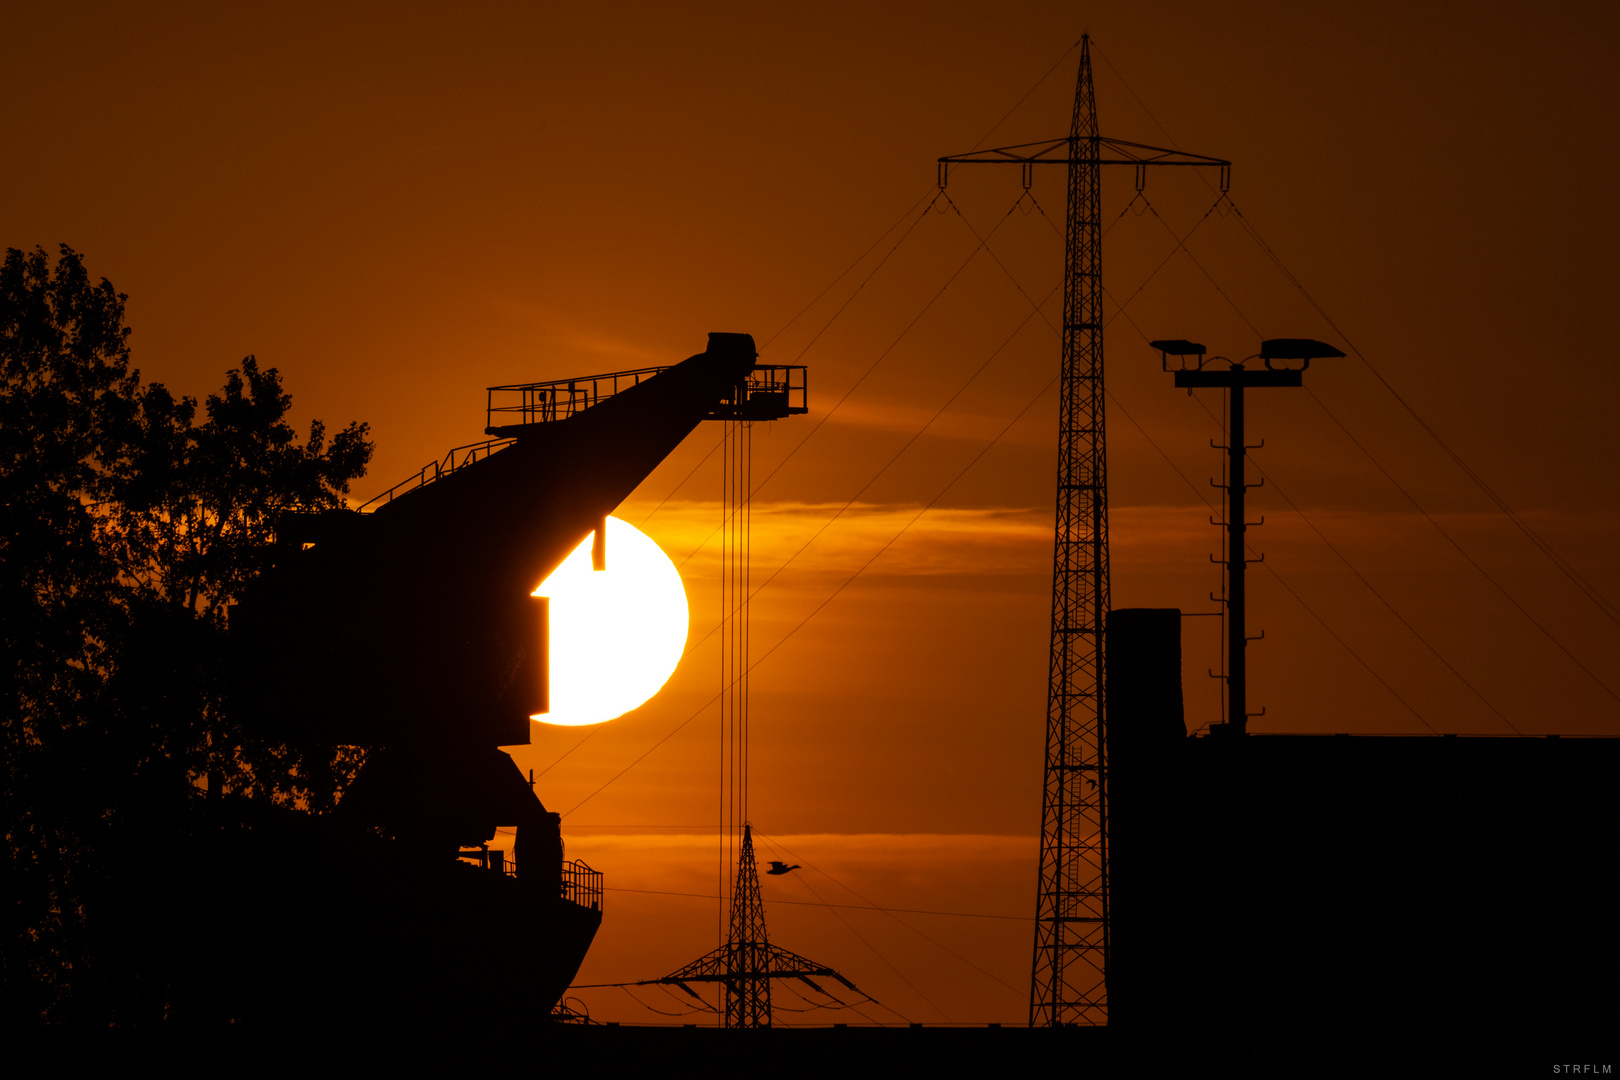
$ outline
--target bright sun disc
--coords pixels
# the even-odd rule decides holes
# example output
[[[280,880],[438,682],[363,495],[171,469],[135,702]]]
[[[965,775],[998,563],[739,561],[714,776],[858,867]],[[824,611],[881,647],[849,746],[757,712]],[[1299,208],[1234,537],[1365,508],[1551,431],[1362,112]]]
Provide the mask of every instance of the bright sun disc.
[[[536,589],[534,595],[550,598],[550,712],[532,715],[531,720],[562,726],[590,725],[613,719],[643,704],[663,686],[681,660],[689,629],[689,609],[678,569],[653,540],[627,522],[611,517],[607,519],[606,570],[592,570],[593,535],[586,538]]]

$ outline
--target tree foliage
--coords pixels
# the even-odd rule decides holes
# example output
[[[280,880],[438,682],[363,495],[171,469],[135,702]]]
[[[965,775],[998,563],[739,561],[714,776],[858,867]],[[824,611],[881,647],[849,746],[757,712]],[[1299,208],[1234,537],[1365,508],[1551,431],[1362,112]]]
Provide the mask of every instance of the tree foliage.
[[[0,275],[0,802],[7,842],[0,892],[8,912],[2,965],[7,1018],[80,1018],[125,1023],[162,999],[128,934],[120,936],[118,891],[153,838],[192,835],[204,800],[226,791],[318,811],[331,803],[354,759],[343,747],[289,747],[257,739],[233,720],[223,685],[229,604],[271,559],[277,519],[289,510],[338,508],[371,457],[366,424],[350,424],[331,436],[317,420],[301,442],[287,417],[291,401],[276,370],[247,357],[202,404],[142,379],[131,363],[123,296],[105,279],[92,283],[79,255],[65,246],[54,263],[43,250],[8,250]]]

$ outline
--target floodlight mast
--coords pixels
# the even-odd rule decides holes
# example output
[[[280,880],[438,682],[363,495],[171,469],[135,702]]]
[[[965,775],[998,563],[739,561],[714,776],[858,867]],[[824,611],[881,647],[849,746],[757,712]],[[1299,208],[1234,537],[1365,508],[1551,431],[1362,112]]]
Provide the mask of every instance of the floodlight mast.
[[[1227,722],[1212,726],[1212,734],[1239,736],[1246,734],[1246,721],[1252,715],[1247,710],[1246,647],[1249,639],[1246,634],[1246,565],[1251,561],[1246,556],[1246,519],[1245,496],[1248,486],[1245,471],[1246,447],[1244,390],[1250,387],[1299,387],[1312,359],[1343,356],[1342,351],[1312,339],[1272,339],[1264,341],[1260,353],[1222,369],[1205,370],[1205,346],[1180,339],[1150,342],[1150,346],[1160,351],[1162,367],[1169,371],[1169,357],[1177,357],[1181,366],[1173,372],[1176,388],[1222,388],[1228,390],[1227,453],[1227,586]],[[1264,361],[1264,369],[1249,370],[1244,365],[1255,358]],[[1297,368],[1274,368],[1277,361],[1301,363]],[[1196,367],[1187,367],[1189,356],[1197,358]]]
[[[1229,188],[1230,161],[1102,137],[1098,128],[1088,35],[1081,39],[1081,57],[1069,137],[938,158],[939,188],[945,189],[951,166],[962,164],[1018,164],[1027,191],[1036,165],[1068,166],[1056,528],[1040,870],[1030,1002],[1030,1026],[1102,1025],[1108,1017],[1107,979],[1110,942],[1107,853],[1107,765],[1103,630],[1109,605],[1102,315],[1100,170],[1103,165],[1130,165],[1141,191],[1148,166],[1203,166],[1219,168],[1221,191]]]

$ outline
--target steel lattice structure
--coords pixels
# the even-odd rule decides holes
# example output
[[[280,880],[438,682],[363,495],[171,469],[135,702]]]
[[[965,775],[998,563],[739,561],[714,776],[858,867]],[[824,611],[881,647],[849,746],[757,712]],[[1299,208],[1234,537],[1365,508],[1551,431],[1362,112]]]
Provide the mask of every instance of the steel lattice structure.
[[[831,978],[870,1001],[854,984],[833,969],[769,943],[751,836],[751,827],[745,824],[738,870],[733,893],[728,940],[725,945],[661,979],[647,981],[636,985],[673,985],[702,1000],[687,984],[694,982],[718,982],[724,985],[725,1010],[722,1025],[727,1028],[771,1027],[771,979],[797,978],[819,993],[832,997],[810,977]]]
[[[1039,887],[1031,1000],[1031,1021],[1103,1023],[1107,1006],[1106,983],[1109,935],[1106,842],[1106,776],[1104,750],[1103,624],[1108,608],[1109,582],[1102,317],[1099,137],[1088,50],[1084,45],[1070,138],[1071,148],[1092,160],[1069,168],[1054,569]]]
[[[952,163],[1020,164],[1027,189],[1034,164],[1068,165],[1068,178],[1053,594],[1040,862],[1030,1008],[1031,1026],[1106,1024],[1110,929],[1108,903],[1106,701],[1102,677],[1109,592],[1101,244],[1101,165],[1133,165],[1140,190],[1147,165],[1220,166],[1222,190],[1228,185],[1229,161],[1105,138],[1099,134],[1088,37],[1084,36],[1069,138],[939,158],[942,187]]]
[[[740,833],[741,841],[732,889],[729,928],[723,945],[667,976],[635,985],[674,985],[702,1002],[689,983],[720,983],[724,989],[724,1007],[719,1017],[724,1028],[760,1028],[772,1026],[771,980],[794,977],[840,1005],[844,1005],[812,980],[812,976],[831,978],[870,1001],[853,983],[831,968],[769,943],[748,814],[748,740],[750,648],[751,421],[805,412],[802,367],[755,368],[754,373],[784,371],[789,375],[767,382],[763,375],[737,390],[737,408],[714,416],[726,420],[723,460],[722,622],[720,715],[721,769],[721,815],[728,844]],[[798,389],[798,407],[793,406],[792,390]]]

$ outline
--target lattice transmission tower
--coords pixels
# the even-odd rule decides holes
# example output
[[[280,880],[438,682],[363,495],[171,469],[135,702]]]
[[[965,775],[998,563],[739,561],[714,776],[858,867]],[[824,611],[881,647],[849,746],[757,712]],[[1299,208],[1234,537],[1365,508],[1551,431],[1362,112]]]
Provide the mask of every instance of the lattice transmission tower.
[[[724,1001],[718,1017],[724,1028],[759,1028],[772,1026],[771,984],[774,979],[796,979],[840,1006],[848,1006],[815,982],[815,978],[832,979],[862,997],[860,1003],[874,1001],[835,969],[769,943],[748,814],[751,516],[751,423],[777,418],[805,411],[802,368],[792,368],[799,373],[797,406],[791,406],[789,392],[771,387],[736,397],[743,405],[718,418],[728,421],[723,436],[721,686],[720,730],[721,770],[720,815],[728,849],[740,839],[732,884],[729,926],[719,947],[667,976],[634,984],[675,986],[705,1005],[690,983],[720,983]]]
[[[862,1002],[873,1000],[837,970],[769,943],[749,825],[745,824],[731,907],[731,923],[727,941],[717,949],[660,979],[648,980],[637,985],[674,985],[701,1002],[688,983],[718,983],[723,986],[724,1008],[720,1021],[725,1028],[771,1027],[771,980],[795,979],[839,1004],[843,1005],[811,977],[833,979],[860,996]]]
[[[1109,606],[1109,580],[1101,239],[1101,166],[1133,165],[1139,190],[1143,189],[1147,165],[1218,166],[1222,190],[1228,186],[1230,161],[1107,138],[1099,134],[1088,36],[1081,38],[1081,56],[1069,137],[939,158],[939,184],[945,187],[952,164],[1019,164],[1025,190],[1031,186],[1034,165],[1066,165],[1068,172],[1053,593],[1039,881],[1030,1004],[1031,1026],[1106,1024],[1108,1011],[1109,924],[1106,716],[1103,631]]]

